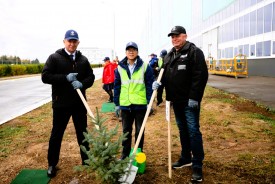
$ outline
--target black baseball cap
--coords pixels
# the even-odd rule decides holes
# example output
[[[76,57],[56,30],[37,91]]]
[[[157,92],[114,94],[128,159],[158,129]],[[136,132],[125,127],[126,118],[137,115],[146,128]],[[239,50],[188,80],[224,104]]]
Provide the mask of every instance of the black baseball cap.
[[[186,31],[184,27],[180,26],[174,26],[171,31],[168,35],[168,37],[174,34],[178,35],[182,33],[185,34],[186,34]]]

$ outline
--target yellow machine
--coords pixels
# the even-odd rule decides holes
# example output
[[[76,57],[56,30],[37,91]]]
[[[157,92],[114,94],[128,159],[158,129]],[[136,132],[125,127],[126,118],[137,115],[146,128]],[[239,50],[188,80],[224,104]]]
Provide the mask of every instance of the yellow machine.
[[[209,73],[213,74],[230,76],[234,76],[235,78],[242,77],[248,77],[247,59],[245,55],[241,54],[237,54],[233,59],[228,59],[214,60],[213,57],[209,57],[206,61],[208,66],[208,69]]]

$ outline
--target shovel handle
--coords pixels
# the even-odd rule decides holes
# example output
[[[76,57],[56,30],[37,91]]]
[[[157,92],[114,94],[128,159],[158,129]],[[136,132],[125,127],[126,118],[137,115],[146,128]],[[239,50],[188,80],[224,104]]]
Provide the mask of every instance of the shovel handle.
[[[89,106],[82,93],[80,90],[81,89],[76,89],[76,90],[82,101],[89,115],[93,118],[95,118]]]
[[[154,99],[157,93],[157,89],[154,90],[149,103],[147,107],[146,113],[140,130],[139,134],[134,147],[133,151],[133,155],[135,155],[136,152],[141,139],[142,135],[144,131],[147,120],[149,116],[150,111],[153,104]],[[157,82],[159,83],[162,77],[164,71],[163,67],[160,71],[159,76],[158,74]]]

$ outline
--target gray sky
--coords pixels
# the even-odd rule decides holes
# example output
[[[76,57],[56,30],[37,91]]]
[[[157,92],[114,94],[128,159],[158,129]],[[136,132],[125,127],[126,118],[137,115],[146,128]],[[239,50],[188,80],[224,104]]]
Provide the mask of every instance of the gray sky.
[[[14,55],[18,56],[22,59],[33,59],[38,58],[41,62],[45,62],[48,56],[58,49],[63,47],[63,40],[65,32],[69,29],[73,29],[78,32],[80,39],[80,47],[116,48],[117,54],[121,59],[125,54],[125,46],[127,42],[132,41],[139,42],[141,30],[148,12],[146,7],[147,1],[143,0],[136,1],[132,0],[80,0],[76,1],[70,0],[49,0],[45,1],[31,0],[0,0],[0,55]]]

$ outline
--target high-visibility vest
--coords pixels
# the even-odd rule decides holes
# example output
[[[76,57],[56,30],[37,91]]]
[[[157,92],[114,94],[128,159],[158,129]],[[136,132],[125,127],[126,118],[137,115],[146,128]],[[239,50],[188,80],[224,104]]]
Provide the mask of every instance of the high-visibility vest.
[[[120,106],[128,106],[132,104],[141,105],[145,105],[147,104],[146,93],[146,89],[144,79],[144,75],[147,68],[147,64],[143,63],[141,67],[136,71],[132,73],[131,79],[127,76],[127,71],[120,66],[118,66],[118,71],[120,75],[121,79],[121,88],[119,100],[120,104]]]
[[[160,57],[158,60],[158,67],[161,68],[163,64],[163,59]]]

